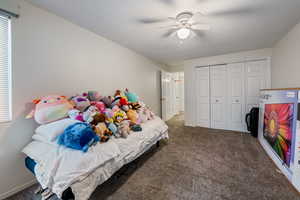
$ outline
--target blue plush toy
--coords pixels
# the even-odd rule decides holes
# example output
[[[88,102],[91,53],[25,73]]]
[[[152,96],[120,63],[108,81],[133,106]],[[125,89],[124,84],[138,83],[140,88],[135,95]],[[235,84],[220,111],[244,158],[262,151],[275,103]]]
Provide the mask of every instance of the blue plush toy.
[[[135,93],[129,92],[128,88],[127,90],[126,88],[125,93],[126,98],[127,96],[128,102],[133,103],[137,103],[139,101],[138,97]]]
[[[74,149],[84,151],[82,152],[87,152],[90,146],[94,144],[96,142],[100,141],[100,138],[99,138],[88,124],[82,122],[78,122],[78,123],[73,124],[66,128],[63,133],[59,136],[58,140],[58,144]]]

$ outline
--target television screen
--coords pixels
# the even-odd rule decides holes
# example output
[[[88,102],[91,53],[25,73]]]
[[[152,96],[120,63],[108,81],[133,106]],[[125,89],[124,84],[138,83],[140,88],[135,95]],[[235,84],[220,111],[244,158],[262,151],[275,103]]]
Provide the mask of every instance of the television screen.
[[[293,127],[293,120],[294,104],[290,103],[286,103],[282,104],[265,104],[264,120],[263,135],[266,140],[270,145],[274,151],[283,162],[290,168],[291,150],[291,145],[293,134],[292,135]]]

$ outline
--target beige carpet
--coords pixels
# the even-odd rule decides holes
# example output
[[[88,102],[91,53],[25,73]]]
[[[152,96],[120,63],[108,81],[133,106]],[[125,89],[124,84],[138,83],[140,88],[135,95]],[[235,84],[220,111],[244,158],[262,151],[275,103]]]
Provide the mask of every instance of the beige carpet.
[[[177,116],[168,122],[170,139],[168,144],[162,144],[159,149],[155,149],[149,152],[133,163],[123,169],[123,173],[113,177],[96,189],[91,198],[94,200],[164,200],[276,200],[293,200],[300,199],[300,195],[295,191],[282,174],[278,173],[272,162],[258,143],[257,140],[246,134],[200,128],[183,127],[182,116]],[[40,196],[34,196],[32,192],[36,186],[34,186],[8,199],[13,200],[21,199],[23,200],[40,199]],[[58,199],[54,197],[50,199]]]

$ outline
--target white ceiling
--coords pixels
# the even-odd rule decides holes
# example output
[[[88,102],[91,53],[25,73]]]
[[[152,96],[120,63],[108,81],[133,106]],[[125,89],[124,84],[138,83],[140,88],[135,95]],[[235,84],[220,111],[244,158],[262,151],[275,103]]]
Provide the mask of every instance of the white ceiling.
[[[48,10],[70,21],[142,54],[157,61],[165,63],[206,56],[211,56],[240,51],[271,47],[300,20],[300,0],[108,0],[104,1],[100,0],[27,0],[40,7]],[[173,25],[172,21],[167,20],[157,23],[149,23],[149,22],[172,17],[183,11],[203,12],[207,15],[197,17],[197,21],[211,24],[212,29],[197,36],[180,43],[175,35],[164,37],[168,29],[160,28],[162,26]]]

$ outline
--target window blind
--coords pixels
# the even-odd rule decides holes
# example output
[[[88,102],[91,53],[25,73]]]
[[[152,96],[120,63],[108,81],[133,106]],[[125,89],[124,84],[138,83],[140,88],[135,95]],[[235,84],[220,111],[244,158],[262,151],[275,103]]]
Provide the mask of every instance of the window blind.
[[[10,23],[10,19],[6,17],[0,15],[0,122],[5,122],[10,121],[12,117],[11,110],[11,38]]]

